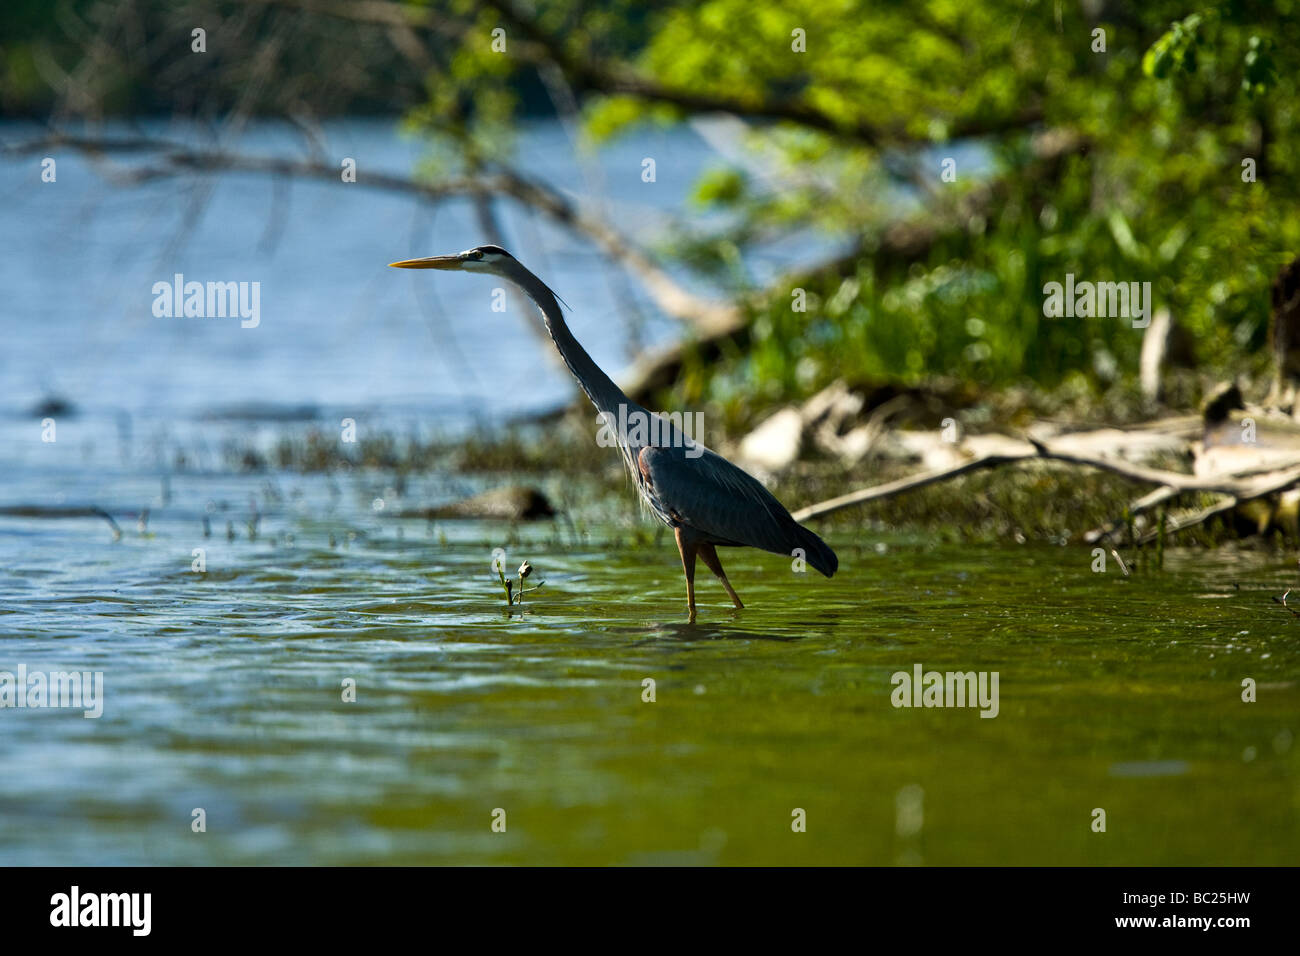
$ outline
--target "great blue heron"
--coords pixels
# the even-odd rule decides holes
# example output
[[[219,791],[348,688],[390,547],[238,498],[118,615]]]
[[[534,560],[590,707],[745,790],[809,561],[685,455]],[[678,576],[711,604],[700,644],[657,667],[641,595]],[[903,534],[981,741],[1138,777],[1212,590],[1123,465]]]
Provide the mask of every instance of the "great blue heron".
[[[643,408],[632,400],[601,370],[569,330],[553,291],[505,250],[495,245],[484,245],[453,255],[405,260],[389,264],[399,268],[451,270],[498,275],[513,282],[530,297],[542,313],[545,325],[561,356],[607,425],[616,427],[618,445],[639,494],[656,516],[673,529],[685,573],[689,616],[695,618],[694,574],[697,555],[719,579],[737,608],[744,607],[719,562],[715,546],[750,546],[793,557],[800,551],[807,564],[830,578],[839,566],[836,554],[815,533],[797,523],[782,504],[749,474],[687,436],[676,424]]]

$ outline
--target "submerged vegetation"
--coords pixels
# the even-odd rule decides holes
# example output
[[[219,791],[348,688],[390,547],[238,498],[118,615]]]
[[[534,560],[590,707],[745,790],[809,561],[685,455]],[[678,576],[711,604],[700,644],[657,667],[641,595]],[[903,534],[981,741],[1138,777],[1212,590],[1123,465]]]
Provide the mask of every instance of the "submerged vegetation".
[[[455,438],[373,435],[351,446],[327,440],[314,428],[288,430],[273,442],[272,455],[233,440],[223,448],[223,466],[234,472],[326,473],[367,499],[385,488],[408,503],[387,517],[422,517],[443,522],[457,520],[452,498],[436,502],[419,499],[411,478],[423,474],[465,477],[480,486],[509,491],[529,489],[558,514],[521,505],[514,516],[478,510],[458,517],[569,521],[586,528],[592,521],[613,522],[630,533],[654,536],[655,526],[640,524],[635,499],[619,459],[594,441],[583,415],[546,426],[546,441],[538,440],[539,425],[527,424]],[[1136,491],[1133,482],[1112,474],[1045,463],[1031,467],[980,472],[819,518],[816,526],[840,538],[900,531],[948,542],[1082,544],[1081,530],[1103,526],[1126,511]],[[772,480],[772,491],[792,508],[836,497],[866,485],[881,484],[916,473],[917,465],[882,459],[857,468],[829,459],[804,460]],[[1167,538],[1177,545],[1214,546],[1255,530],[1244,519],[1228,514]],[[1280,527],[1252,540],[1252,546],[1270,547],[1287,541]],[[1185,495],[1182,505],[1195,508],[1212,503],[1210,495]],[[185,474],[186,455],[178,451],[173,457],[177,474]],[[1170,460],[1163,464],[1176,470],[1182,463]]]

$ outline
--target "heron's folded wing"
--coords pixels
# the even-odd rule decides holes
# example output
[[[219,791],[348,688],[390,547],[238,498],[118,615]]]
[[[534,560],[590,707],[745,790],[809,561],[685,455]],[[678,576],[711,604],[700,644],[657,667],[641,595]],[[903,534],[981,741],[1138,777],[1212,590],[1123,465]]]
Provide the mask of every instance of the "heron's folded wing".
[[[754,478],[722,457],[697,445],[698,457],[689,457],[686,448],[643,448],[638,457],[642,472],[650,483],[652,492],[665,512],[678,516],[687,525],[712,537],[728,543],[755,547],[776,553],[787,554],[800,544],[798,526],[781,503]]]

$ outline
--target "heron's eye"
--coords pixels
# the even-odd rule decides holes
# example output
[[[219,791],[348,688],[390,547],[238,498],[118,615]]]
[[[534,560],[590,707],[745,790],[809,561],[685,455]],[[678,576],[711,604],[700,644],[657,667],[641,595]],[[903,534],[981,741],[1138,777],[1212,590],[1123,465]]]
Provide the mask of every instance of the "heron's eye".
[[[480,250],[476,249],[471,252],[471,257],[477,260],[482,260],[484,253]]]

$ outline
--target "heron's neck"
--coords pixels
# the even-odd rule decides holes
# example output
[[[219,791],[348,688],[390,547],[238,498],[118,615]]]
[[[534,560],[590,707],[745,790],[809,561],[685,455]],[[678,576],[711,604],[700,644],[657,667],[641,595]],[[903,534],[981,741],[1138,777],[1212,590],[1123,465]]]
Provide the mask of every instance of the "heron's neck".
[[[532,299],[542,313],[546,327],[562,358],[584,392],[600,412],[607,412],[617,416],[621,404],[629,410],[641,410],[599,367],[570,331],[563,317],[560,307],[553,294],[544,283],[521,265],[515,264],[509,276]]]

